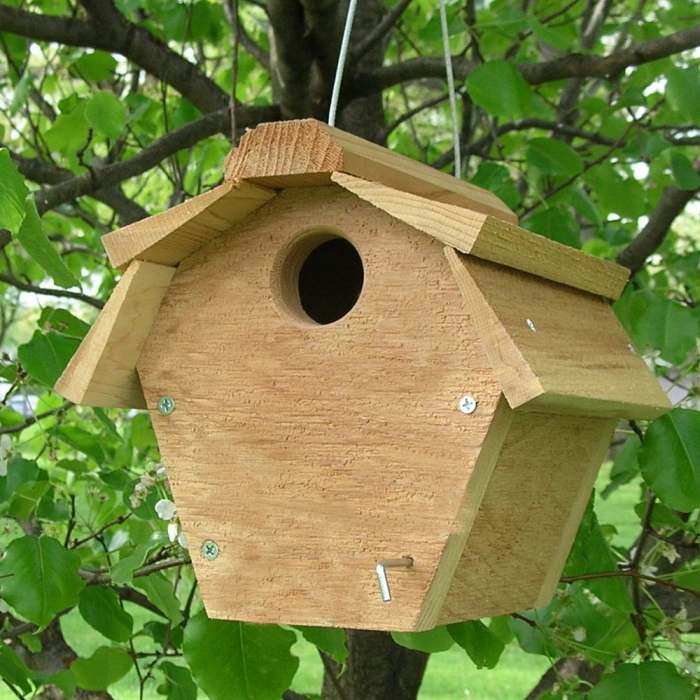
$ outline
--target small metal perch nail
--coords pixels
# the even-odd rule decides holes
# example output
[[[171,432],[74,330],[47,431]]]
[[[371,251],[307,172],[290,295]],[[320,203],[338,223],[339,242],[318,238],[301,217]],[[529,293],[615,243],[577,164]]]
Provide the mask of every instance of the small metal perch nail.
[[[391,568],[412,568],[414,563],[413,557],[406,556],[395,559],[388,559],[379,561],[376,566],[376,571],[381,595],[383,602],[390,602],[392,598],[386,569]]]

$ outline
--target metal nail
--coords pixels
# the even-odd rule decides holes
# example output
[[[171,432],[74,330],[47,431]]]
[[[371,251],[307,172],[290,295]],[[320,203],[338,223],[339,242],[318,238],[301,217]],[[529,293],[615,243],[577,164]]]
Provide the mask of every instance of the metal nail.
[[[382,560],[378,562],[375,569],[380,590],[380,594],[383,602],[390,602],[392,598],[391,592],[386,569],[391,568],[412,568],[414,563],[413,557],[405,556],[397,559],[390,559]]]

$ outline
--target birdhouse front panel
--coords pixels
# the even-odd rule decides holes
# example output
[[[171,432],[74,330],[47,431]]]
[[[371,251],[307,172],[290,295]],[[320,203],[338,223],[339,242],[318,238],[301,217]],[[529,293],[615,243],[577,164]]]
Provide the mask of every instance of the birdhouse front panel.
[[[501,394],[439,243],[336,186],[287,189],[248,218],[180,263],[137,365],[148,407],[155,408],[163,396],[172,398],[176,410],[166,417],[152,409],[153,421],[208,612],[215,618],[388,629],[414,629],[434,625],[438,608],[430,600],[440,567],[454,567],[491,472],[488,464],[475,468]],[[387,569],[392,598],[390,606],[381,599],[375,569],[378,561],[410,556],[414,567]],[[465,393],[478,397],[478,409],[471,414],[458,410]],[[206,541],[217,543],[218,555],[213,561],[197,554]]]

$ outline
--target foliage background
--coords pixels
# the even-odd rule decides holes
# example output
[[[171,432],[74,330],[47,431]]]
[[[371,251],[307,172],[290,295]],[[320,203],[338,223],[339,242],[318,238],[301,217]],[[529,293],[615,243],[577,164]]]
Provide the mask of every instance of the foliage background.
[[[532,231],[627,265],[634,274],[615,311],[678,407],[650,425],[621,423],[611,449],[612,468],[606,468],[574,545],[558,596],[547,608],[410,635],[258,626],[207,620],[202,609],[147,414],[72,407],[50,389],[116,282],[99,241],[103,232],[161,211],[220,182],[223,159],[243,129],[263,121],[310,116],[325,119],[346,3],[335,0],[3,0],[0,4],[0,362],[1,676],[9,697],[154,698],[298,698],[310,692],[329,698],[415,698],[430,654],[450,650],[430,664],[423,697],[456,697],[457,664],[483,669],[464,680],[473,697],[515,697],[513,687],[531,682],[526,697],[692,698],[697,684],[699,597],[700,422],[697,397],[700,260],[698,227],[700,80],[700,11],[690,0],[656,3],[639,0],[449,1],[450,38],[457,77],[463,166],[461,176],[497,193]],[[439,168],[451,168],[452,146],[436,0],[360,1],[341,101],[340,126]]]

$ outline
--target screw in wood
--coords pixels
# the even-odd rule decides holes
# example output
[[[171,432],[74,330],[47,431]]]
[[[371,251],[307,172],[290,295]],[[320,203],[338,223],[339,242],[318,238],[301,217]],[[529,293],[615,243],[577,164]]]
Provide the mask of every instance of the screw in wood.
[[[529,318],[526,319],[526,324],[529,330],[535,333],[537,329],[533,320]]]
[[[458,408],[462,413],[466,414],[470,414],[474,412],[477,408],[478,402],[471,394],[466,394],[461,397],[458,403]]]
[[[205,540],[201,546],[201,553],[204,559],[209,561],[213,561],[218,558],[220,550],[218,545],[215,541],[211,540]]]
[[[175,408],[175,402],[173,398],[169,396],[164,396],[159,399],[158,405],[158,410],[160,414],[164,416],[168,416],[174,412]]]
[[[386,569],[391,568],[412,568],[414,564],[413,558],[409,556],[405,556],[397,559],[386,559],[378,562],[375,569],[379,585],[380,593],[383,602],[390,602],[392,597]]]

